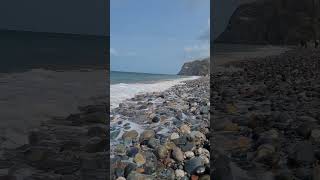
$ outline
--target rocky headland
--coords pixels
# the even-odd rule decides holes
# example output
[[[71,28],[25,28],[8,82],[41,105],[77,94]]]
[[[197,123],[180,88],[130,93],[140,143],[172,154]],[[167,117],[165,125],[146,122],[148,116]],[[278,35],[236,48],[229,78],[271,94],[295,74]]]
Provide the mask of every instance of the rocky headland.
[[[312,40],[319,39],[319,33],[320,25],[319,21],[320,17],[320,5],[319,1],[313,0],[268,0],[240,0],[240,4],[233,14],[225,31],[217,37],[216,42],[225,43],[259,44],[296,44],[303,40],[307,41]]]
[[[315,180],[320,179],[320,167],[319,163],[320,157],[320,83],[319,79],[320,71],[320,51],[316,49],[295,49],[279,55],[260,58],[254,58],[243,61],[234,62],[224,65],[225,70],[211,72],[211,124],[213,128],[210,132],[212,169],[213,179],[226,180],[291,180],[295,179],[304,180],[311,179]]]
[[[184,64],[181,69],[178,75],[195,76],[204,76],[209,74],[210,66],[210,58],[204,58],[206,59],[196,60],[189,62],[184,63]]]

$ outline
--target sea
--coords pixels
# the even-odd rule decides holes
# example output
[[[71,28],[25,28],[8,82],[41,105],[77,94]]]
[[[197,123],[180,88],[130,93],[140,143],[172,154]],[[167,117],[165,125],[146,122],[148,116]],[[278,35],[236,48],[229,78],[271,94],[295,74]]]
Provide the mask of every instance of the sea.
[[[157,74],[145,73],[129,72],[111,71],[110,76],[110,104],[112,109],[116,107],[123,101],[131,98],[138,94],[150,92],[160,92],[166,90],[175,85],[182,84],[187,80],[191,80],[199,78],[198,76],[185,76],[166,74]]]
[[[84,35],[53,33],[4,30],[0,30],[0,120],[0,132],[7,131],[13,131],[19,134],[27,134],[30,128],[38,127],[43,121],[58,117],[66,117],[72,113],[78,113],[78,107],[92,104],[96,104],[101,101],[106,101],[107,97],[106,70],[107,62],[104,54],[107,37]]]
[[[39,32],[4,30],[0,30],[0,58],[1,60],[0,73],[25,72],[34,69],[42,68],[43,69],[52,69],[56,70],[75,69],[92,67],[96,68],[101,67],[105,68],[106,64],[106,61],[104,53],[106,45],[107,38],[103,36],[68,34],[57,33]]]

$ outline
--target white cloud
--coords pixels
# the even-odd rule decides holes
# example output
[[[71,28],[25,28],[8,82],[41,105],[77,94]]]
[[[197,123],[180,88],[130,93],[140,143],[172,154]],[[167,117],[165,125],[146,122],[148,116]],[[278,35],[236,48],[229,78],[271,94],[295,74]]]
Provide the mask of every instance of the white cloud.
[[[209,48],[209,44],[200,44],[202,45],[198,45],[188,46],[184,48],[185,52],[194,52],[208,50]]]
[[[124,52],[122,51],[120,52],[114,48],[110,48],[110,55],[115,56],[136,56],[137,54],[136,53],[132,51]]]
[[[184,47],[184,51],[188,57],[208,57],[210,54],[210,45],[207,43],[203,44],[197,44],[190,46],[188,46]]]
[[[114,48],[110,48],[110,55],[117,56],[118,54],[118,53]]]

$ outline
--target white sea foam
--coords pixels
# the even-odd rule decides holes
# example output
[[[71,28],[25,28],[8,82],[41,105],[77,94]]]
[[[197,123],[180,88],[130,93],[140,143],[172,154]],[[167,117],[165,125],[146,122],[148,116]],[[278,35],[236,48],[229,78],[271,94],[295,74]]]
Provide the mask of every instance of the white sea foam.
[[[126,84],[124,83],[114,84],[110,86],[110,99],[111,109],[115,108],[123,101],[131,98],[138,94],[150,92],[159,92],[164,91],[175,85],[182,84],[183,84],[183,81],[189,80],[193,80],[199,78],[198,76],[190,76],[192,77],[188,77],[171,80],[161,81],[153,83],[143,84],[145,83],[138,83]]]

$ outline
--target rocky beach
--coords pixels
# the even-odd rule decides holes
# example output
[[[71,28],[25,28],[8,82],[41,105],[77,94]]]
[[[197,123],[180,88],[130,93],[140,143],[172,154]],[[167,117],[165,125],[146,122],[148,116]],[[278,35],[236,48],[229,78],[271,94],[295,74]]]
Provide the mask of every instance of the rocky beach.
[[[18,180],[23,179],[55,179],[59,180],[64,179],[68,180],[85,179],[98,179],[105,180],[109,173],[108,148],[109,140],[107,132],[108,127],[108,109],[109,105],[108,100],[105,75],[105,70],[90,70],[82,71],[76,70],[58,71],[39,69],[29,71],[20,73],[7,73],[0,76],[0,85],[1,89],[0,104],[1,109],[0,138],[0,179]]]
[[[108,104],[102,103],[100,104],[85,106],[79,108],[80,113],[75,113],[63,118],[57,118],[43,122],[40,127],[32,129],[27,138],[29,142],[14,149],[9,149],[4,146],[1,149],[0,164],[0,179],[29,179],[76,180],[80,179],[93,180],[93,179],[104,180],[109,176],[109,164],[108,157],[109,141],[107,131],[108,127],[107,120],[107,110]]]
[[[140,94],[119,104],[119,106],[111,110],[110,137],[110,149],[111,175],[110,179],[118,180],[155,179],[194,179],[209,180],[210,166],[210,146],[208,137],[210,125],[209,118],[210,105],[209,98],[209,76],[187,81],[182,84],[176,85],[165,91],[159,92]]]
[[[320,179],[320,167],[319,163],[320,155],[320,85],[319,77],[320,71],[320,51],[316,49],[301,49],[297,48],[278,55],[255,58],[224,64],[220,70],[211,73],[211,124],[213,128],[210,133],[211,141],[211,167],[213,179],[226,180],[295,180]]]

